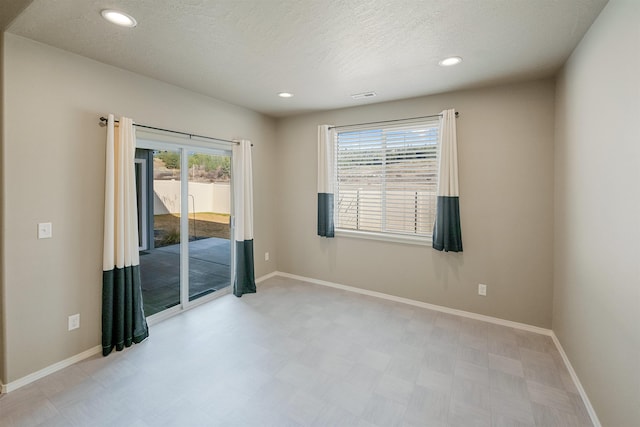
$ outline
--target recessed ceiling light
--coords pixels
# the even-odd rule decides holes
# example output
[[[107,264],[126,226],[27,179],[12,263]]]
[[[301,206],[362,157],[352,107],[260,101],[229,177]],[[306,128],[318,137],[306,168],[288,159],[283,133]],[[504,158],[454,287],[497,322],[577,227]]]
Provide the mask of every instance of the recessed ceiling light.
[[[112,23],[120,26],[132,28],[137,25],[137,21],[131,16],[125,13],[119,11],[113,10],[102,10],[101,13],[102,17]]]
[[[278,93],[278,96],[282,98],[289,98],[293,97],[293,94],[288,92],[282,92]]]
[[[456,65],[462,62],[462,57],[452,56],[439,61],[438,65],[443,66],[451,66]]]

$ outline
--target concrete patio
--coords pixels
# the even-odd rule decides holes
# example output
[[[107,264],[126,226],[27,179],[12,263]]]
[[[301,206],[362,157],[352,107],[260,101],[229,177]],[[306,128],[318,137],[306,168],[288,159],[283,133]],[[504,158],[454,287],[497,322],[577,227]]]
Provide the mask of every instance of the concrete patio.
[[[180,245],[176,244],[140,252],[141,278],[145,315],[150,316],[180,303]],[[189,300],[191,301],[226,287],[230,285],[230,273],[231,251],[230,240],[218,238],[208,238],[189,242]]]

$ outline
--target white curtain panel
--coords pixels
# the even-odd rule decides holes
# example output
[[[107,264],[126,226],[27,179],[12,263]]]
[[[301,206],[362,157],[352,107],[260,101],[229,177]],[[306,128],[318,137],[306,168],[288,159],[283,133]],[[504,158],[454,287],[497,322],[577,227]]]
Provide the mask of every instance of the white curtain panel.
[[[138,234],[135,171],[135,133],[132,119],[121,117],[117,126],[113,114],[109,114],[107,125],[104,232],[103,271],[102,342],[104,355],[109,354],[115,346],[118,351],[135,343],[142,342],[148,335],[148,329],[144,315],[139,267]]]
[[[438,196],[459,196],[458,168],[456,122],[455,110],[450,109],[442,112],[440,135],[441,142],[440,145],[440,165],[439,169]]]
[[[105,193],[105,208],[103,270],[107,270],[115,267],[122,268],[126,266],[139,265],[138,238],[138,228],[134,161],[135,157],[135,133],[132,119],[120,117],[116,135],[114,117],[112,113],[108,116],[107,133],[106,168]]]
[[[252,152],[251,141],[243,140],[233,146],[232,158],[233,164],[232,174],[234,194],[234,207],[235,227],[234,231],[235,249],[235,262],[236,268],[234,286],[234,294],[239,297],[246,293],[256,293],[254,266],[253,239],[253,189],[252,166]]]
[[[433,248],[441,251],[462,252],[462,244],[459,205],[459,193],[457,147],[456,122],[455,109],[449,109],[441,112],[440,129],[440,140],[439,173],[437,199],[437,212],[433,235]]]
[[[320,125],[318,128],[318,170],[317,193],[317,235],[324,237],[334,237],[335,232],[334,227],[334,193],[336,153],[335,150],[335,128],[329,125]]]

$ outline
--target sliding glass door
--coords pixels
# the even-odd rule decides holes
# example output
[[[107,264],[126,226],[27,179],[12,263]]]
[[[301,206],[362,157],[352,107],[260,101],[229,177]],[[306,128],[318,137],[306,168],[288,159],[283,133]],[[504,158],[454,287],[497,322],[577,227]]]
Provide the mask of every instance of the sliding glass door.
[[[140,176],[138,187],[138,205],[140,232],[140,265],[145,315],[156,317],[168,311],[173,312],[187,308],[198,300],[203,301],[214,297],[214,293],[224,290],[232,283],[231,254],[231,208],[230,151],[196,148],[143,139],[137,143],[144,148],[136,149],[136,177]]]
[[[141,227],[140,236],[147,235],[147,240],[140,243],[140,265],[142,289],[145,314],[149,316],[180,304],[180,271],[181,249],[180,243],[181,191],[181,156],[179,150],[137,150],[136,157],[142,161],[143,169],[148,170],[145,187],[138,185],[138,214]]]
[[[188,268],[189,300],[193,301],[230,285],[231,266],[230,223],[230,156],[216,155],[190,151],[188,155],[188,227],[189,245]]]

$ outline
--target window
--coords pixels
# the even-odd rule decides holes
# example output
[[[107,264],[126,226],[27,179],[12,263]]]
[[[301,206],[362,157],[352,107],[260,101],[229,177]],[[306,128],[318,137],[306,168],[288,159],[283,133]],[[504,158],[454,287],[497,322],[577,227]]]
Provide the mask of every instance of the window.
[[[336,132],[336,229],[355,232],[381,238],[402,238],[429,242],[432,233],[435,217],[438,168],[439,119],[435,118],[418,121],[409,121]]]

